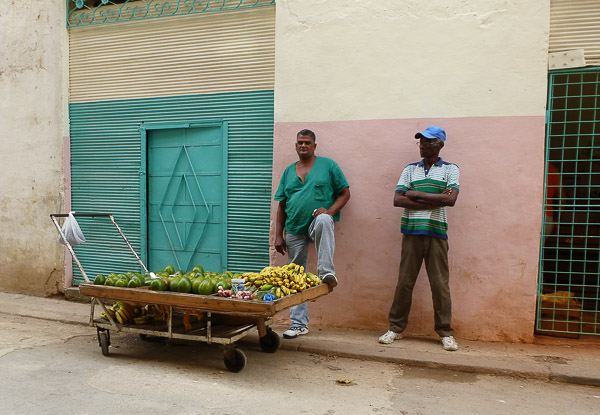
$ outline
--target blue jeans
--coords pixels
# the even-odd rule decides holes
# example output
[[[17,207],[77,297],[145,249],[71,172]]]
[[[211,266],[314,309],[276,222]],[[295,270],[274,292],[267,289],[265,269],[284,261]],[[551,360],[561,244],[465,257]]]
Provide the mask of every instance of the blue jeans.
[[[334,228],[334,222],[332,216],[325,214],[320,214],[312,222],[309,228],[308,234],[302,235],[296,235],[286,232],[286,243],[288,251],[288,259],[290,263],[294,263],[303,266],[306,270],[308,258],[308,247],[310,242],[314,240],[318,258],[317,273],[320,279],[329,274],[335,275],[333,259],[335,249]],[[309,312],[307,302],[290,308],[290,313],[291,327],[307,327],[309,322]]]

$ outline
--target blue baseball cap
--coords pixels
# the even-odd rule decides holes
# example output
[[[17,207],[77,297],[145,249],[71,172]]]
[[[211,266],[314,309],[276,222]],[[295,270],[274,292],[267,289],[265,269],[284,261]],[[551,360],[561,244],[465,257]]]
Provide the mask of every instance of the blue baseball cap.
[[[445,130],[439,127],[433,126],[431,126],[426,128],[423,132],[420,132],[416,133],[415,138],[418,139],[422,138],[433,139],[438,138],[445,142],[446,138],[446,135]]]

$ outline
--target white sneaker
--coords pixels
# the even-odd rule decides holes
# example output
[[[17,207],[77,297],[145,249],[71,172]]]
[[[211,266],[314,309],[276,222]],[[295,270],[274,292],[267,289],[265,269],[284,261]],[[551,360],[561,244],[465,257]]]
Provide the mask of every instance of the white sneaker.
[[[397,333],[389,329],[386,333],[379,337],[379,343],[386,344],[390,344],[394,342],[394,341],[402,338],[403,337],[401,333]]]
[[[454,351],[458,350],[459,347],[453,336],[449,336],[445,337],[442,337],[441,342],[442,340],[443,349],[447,351]]]
[[[295,338],[299,336],[299,335],[303,335],[308,334],[309,331],[307,327],[291,327],[291,328],[284,332],[283,335],[284,338],[289,339]]]

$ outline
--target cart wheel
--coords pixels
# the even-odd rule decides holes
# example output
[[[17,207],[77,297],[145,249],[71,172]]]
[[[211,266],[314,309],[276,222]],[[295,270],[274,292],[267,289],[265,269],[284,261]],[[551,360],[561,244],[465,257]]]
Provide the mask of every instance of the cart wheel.
[[[98,334],[98,338],[101,349],[104,356],[108,356],[109,354],[109,341],[108,336],[106,332],[99,332]]]
[[[243,351],[237,348],[231,348],[225,350],[224,363],[228,370],[235,373],[239,372],[245,368],[247,361],[247,359]]]
[[[269,327],[267,330],[267,334],[259,339],[259,343],[262,350],[267,353],[275,353],[279,349],[280,345],[280,338],[278,334],[271,329]]]

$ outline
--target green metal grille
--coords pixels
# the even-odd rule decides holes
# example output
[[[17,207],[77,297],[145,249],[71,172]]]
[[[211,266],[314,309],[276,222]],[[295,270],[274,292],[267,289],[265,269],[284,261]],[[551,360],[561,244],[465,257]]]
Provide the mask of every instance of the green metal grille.
[[[136,0],[67,0],[67,26],[71,27],[120,22],[153,18],[211,12],[237,10],[274,5],[276,0]]]
[[[600,275],[599,271],[600,249],[600,68],[552,71],[549,77],[549,94],[547,120],[545,187],[544,196],[544,218],[541,249],[536,330],[541,333],[550,333],[575,337],[581,334],[600,335]]]

